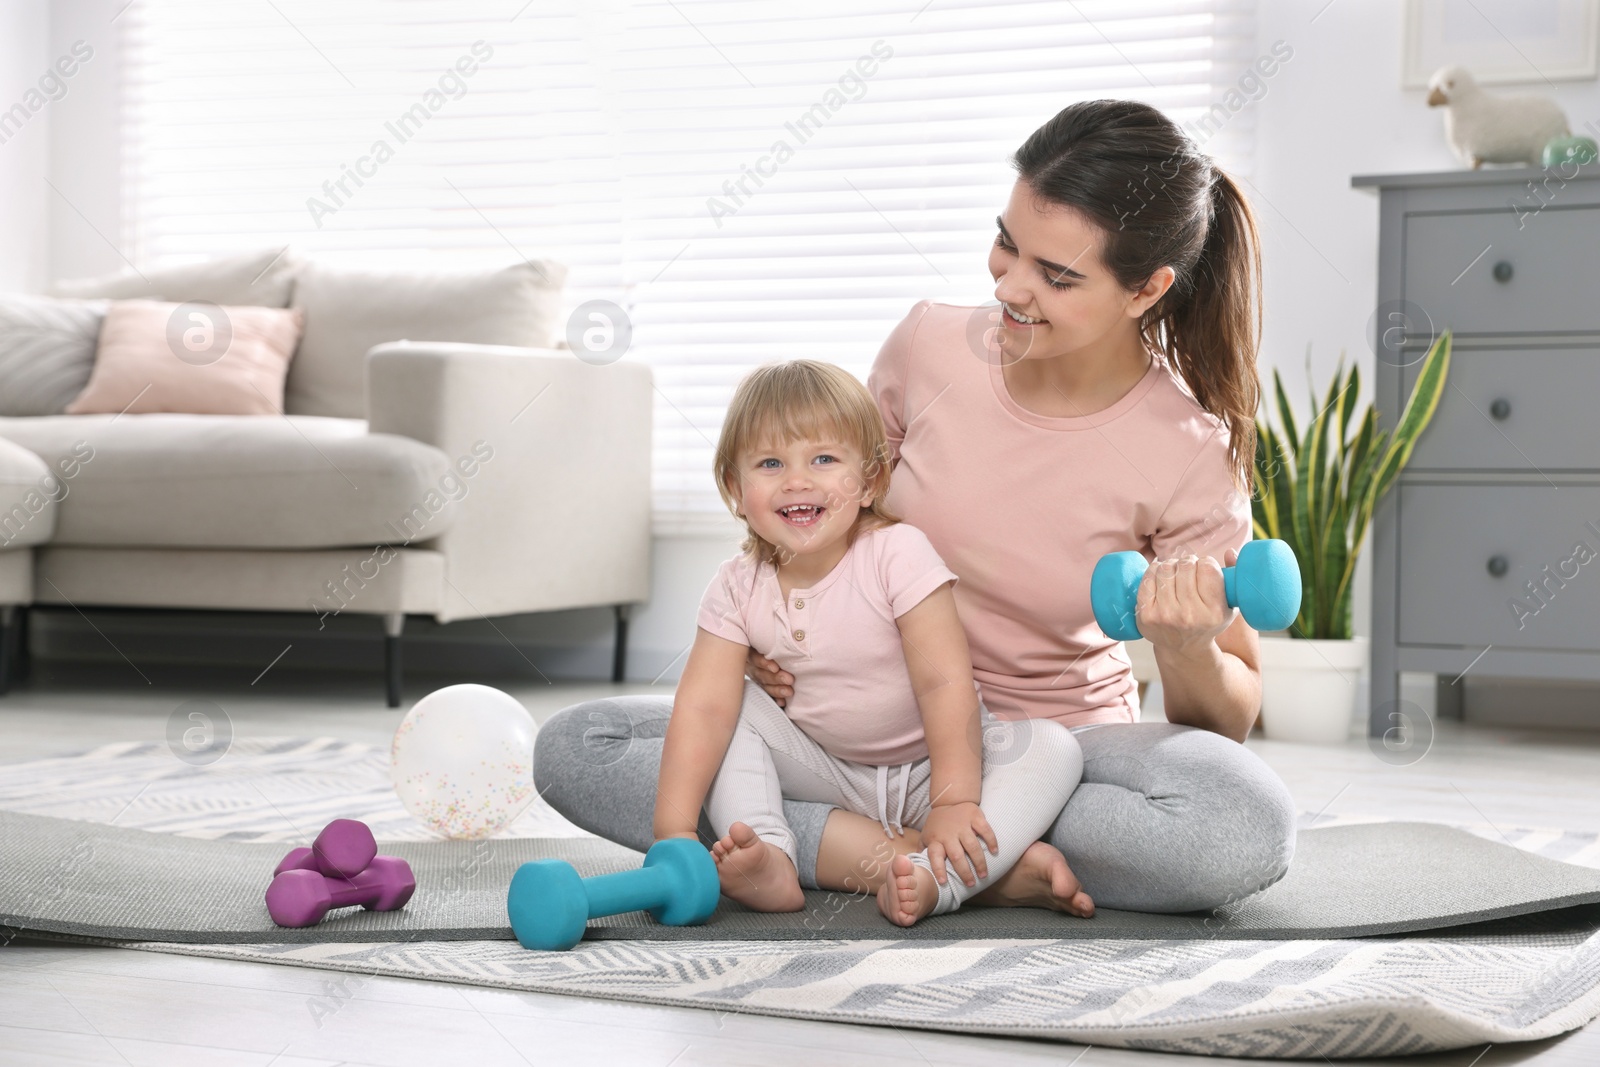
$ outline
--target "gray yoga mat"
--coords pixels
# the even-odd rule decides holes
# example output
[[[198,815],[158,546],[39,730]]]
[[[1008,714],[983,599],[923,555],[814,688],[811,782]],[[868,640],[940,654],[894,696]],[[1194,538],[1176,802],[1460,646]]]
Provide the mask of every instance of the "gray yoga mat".
[[[1037,909],[971,908],[903,929],[881,918],[872,899],[814,892],[801,913],[754,913],[725,900],[710,922],[700,927],[663,927],[639,912],[590,921],[589,938],[671,940],[1186,938],[1257,939],[1342,938],[1427,930],[1600,902],[1600,871],[1551,860],[1438,824],[1392,822],[1303,830],[1289,874],[1267,890],[1209,913],[1149,914],[1100,908],[1090,921]],[[641,854],[601,840],[559,838],[383,843],[379,850],[408,860],[419,887],[405,909],[384,913],[342,908],[314,927],[287,930],[272,923],[262,897],[285,845],[203,840],[0,810],[0,928],[120,939],[199,943],[511,940],[504,895],[517,865],[536,858],[562,857],[587,875],[634,868]]]

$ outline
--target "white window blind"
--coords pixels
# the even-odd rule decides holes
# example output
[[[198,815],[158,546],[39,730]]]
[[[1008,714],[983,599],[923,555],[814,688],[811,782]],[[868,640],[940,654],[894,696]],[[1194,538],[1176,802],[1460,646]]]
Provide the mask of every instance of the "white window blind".
[[[739,375],[759,362],[804,356],[835,361],[863,377],[885,336],[917,299],[978,303],[992,296],[986,249],[1014,176],[1006,160],[1032,130],[1070,102],[1107,96],[1143,99],[1182,122],[1230,172],[1250,175],[1251,108],[1216,110],[1256,58],[1253,0],[814,0],[797,10],[779,0],[671,0],[649,3],[410,0],[222,4],[209,0],[141,0],[125,12],[125,239],[137,260],[180,260],[288,243],[330,263],[454,268],[549,256],[569,265],[566,307],[605,298],[626,308],[634,328],[628,358],[651,364],[657,386],[654,481],[658,530],[685,530],[724,515],[708,472],[724,408]]]

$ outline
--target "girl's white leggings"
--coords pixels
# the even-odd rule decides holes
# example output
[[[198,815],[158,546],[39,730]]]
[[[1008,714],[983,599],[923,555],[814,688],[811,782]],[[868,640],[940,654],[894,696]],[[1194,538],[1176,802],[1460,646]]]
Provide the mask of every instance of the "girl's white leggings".
[[[795,837],[784,815],[783,798],[832,804],[878,820],[887,834],[904,826],[921,828],[931,809],[929,758],[892,766],[867,765],[833,757],[796,725],[758,685],[747,679],[739,723],[704,807],[715,833],[725,835],[733,821],[746,822],[762,839],[783,849],[800,871]],[[1083,758],[1077,740],[1066,727],[1049,720],[998,721],[980,704],[984,753],[980,807],[994,831],[999,853],[987,855],[987,875],[968,888],[947,860],[948,875],[933,914],[952,911],[1009,871],[1030,844],[1044,836],[1082,778]],[[932,870],[925,851],[911,856],[913,864]]]

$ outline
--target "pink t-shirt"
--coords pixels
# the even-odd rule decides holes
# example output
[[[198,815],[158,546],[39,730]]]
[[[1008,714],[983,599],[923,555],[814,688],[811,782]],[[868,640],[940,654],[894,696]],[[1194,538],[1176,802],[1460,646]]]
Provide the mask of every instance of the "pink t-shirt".
[[[962,581],[954,589],[985,704],[998,718],[1049,717],[1068,725],[1138,721],[1138,699],[1125,646],[1106,637],[1093,619],[1088,592],[1093,565],[1105,553],[1130,549],[1161,559],[1191,554],[1223,560],[1225,550],[1251,538],[1250,499],[1232,482],[1226,426],[1202,408],[1159,353],[1142,379],[1110,408],[1081,417],[1047,417],[1027,411],[1010,398],[994,348],[985,349],[979,309],[922,301],[892,330],[868,377],[898,460],[886,503],[897,515],[921,529]]]
[[[840,562],[814,586],[782,595],[775,567],[741,555],[722,564],[703,596],[697,625],[715,636],[746,645],[775,660],[795,677],[793,696],[786,701],[787,716],[834,757],[872,765],[900,764],[928,756],[920,711],[911,682],[896,620],[956,575],[947,568],[920,529],[901,523],[859,534]]]

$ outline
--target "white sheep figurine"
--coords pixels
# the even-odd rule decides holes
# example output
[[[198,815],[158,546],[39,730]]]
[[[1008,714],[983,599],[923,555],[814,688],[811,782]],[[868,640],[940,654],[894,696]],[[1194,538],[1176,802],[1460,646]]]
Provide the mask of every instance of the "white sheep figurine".
[[[1451,147],[1461,161],[1476,170],[1484,163],[1518,163],[1540,166],[1543,147],[1552,139],[1569,135],[1570,130],[1564,113],[1552,99],[1532,93],[1498,97],[1484,91],[1465,68],[1449,65],[1435,72],[1429,82],[1428,106],[1445,106],[1445,135]]]

